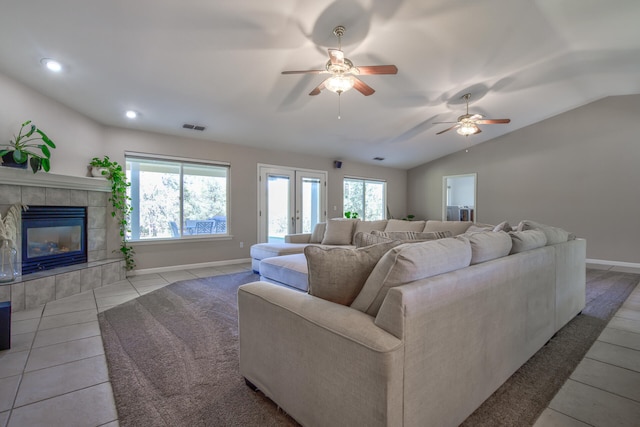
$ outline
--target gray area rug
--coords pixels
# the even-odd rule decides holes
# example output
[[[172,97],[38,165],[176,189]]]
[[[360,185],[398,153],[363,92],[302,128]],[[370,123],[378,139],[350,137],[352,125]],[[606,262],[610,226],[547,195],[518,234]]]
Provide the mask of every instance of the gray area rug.
[[[103,312],[98,315],[110,376],[121,426],[294,426],[298,424],[260,393],[251,392],[239,373],[238,356],[237,307],[237,286],[259,279],[257,275],[247,272],[178,282]],[[464,426],[521,426],[532,425],[577,365],[605,325],[640,280],[640,275],[587,270],[587,305],[583,313],[571,321],[464,422]]]

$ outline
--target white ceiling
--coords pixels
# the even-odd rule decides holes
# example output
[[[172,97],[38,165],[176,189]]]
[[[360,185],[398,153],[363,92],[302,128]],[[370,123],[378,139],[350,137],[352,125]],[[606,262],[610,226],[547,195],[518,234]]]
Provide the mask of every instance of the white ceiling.
[[[407,169],[610,95],[640,94],[640,0],[278,0],[178,0],[0,0],[0,71],[103,124],[244,145],[311,154]],[[338,46],[332,30],[337,24],[347,27],[341,48],[356,65],[396,64],[399,74],[360,77],[377,91],[368,98],[353,90],[341,95],[341,117],[338,121],[338,95],[325,91],[314,98],[307,94],[325,78],[321,75],[281,75],[282,70],[321,69],[328,58],[326,48]],[[512,118],[510,125],[481,125],[483,133],[466,138],[452,131],[435,136],[448,125],[433,125],[433,121],[452,121],[465,112],[461,94],[472,93],[470,111],[492,118]],[[55,75],[45,72],[39,60],[46,56],[63,62],[64,72]],[[136,109],[142,116],[133,123],[123,117],[125,109]],[[206,126],[203,133],[182,129],[183,122]],[[371,159],[377,156],[385,158],[381,163]]]

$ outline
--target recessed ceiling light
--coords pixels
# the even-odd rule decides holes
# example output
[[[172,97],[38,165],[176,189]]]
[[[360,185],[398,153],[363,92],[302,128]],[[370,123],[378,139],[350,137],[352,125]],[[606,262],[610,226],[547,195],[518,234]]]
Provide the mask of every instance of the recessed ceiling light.
[[[41,62],[45,67],[51,71],[55,72],[59,72],[62,70],[62,66],[58,61],[48,58],[44,58],[40,60],[42,61]]]
[[[133,119],[137,118],[138,114],[136,111],[132,110],[127,110],[125,114],[127,118],[132,119]]]

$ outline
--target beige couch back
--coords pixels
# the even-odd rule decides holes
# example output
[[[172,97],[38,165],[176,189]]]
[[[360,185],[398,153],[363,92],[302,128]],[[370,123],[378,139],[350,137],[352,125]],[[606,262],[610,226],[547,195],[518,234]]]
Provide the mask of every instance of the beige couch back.
[[[405,425],[419,425],[416,421],[429,419],[430,425],[458,425],[547,341],[555,333],[555,247],[544,247],[538,249],[493,260],[390,289],[375,320],[375,324],[405,341],[405,371],[412,374],[405,376],[404,391]],[[451,395],[466,396],[462,400],[450,399]]]

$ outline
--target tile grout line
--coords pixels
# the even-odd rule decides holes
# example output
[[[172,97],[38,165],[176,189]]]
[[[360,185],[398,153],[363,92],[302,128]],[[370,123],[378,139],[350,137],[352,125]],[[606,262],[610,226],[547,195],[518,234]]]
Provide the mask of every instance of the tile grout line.
[[[574,382],[600,391],[629,401],[635,404],[640,405],[640,401],[605,389],[601,388],[588,383],[583,382],[570,377],[569,380],[574,381]]]
[[[105,384],[109,384],[111,388],[109,379],[108,381],[104,381],[88,386],[82,387],[78,389],[69,391],[45,398],[40,399],[20,406],[16,406],[12,408],[12,410],[17,409],[28,407],[28,406],[42,402],[56,398],[91,388],[100,385]]]
[[[46,304],[44,304],[41,309],[38,324],[32,338],[28,351],[27,357],[23,366],[20,374],[20,378],[14,395],[6,422],[5,426],[9,426],[18,395],[25,375],[25,371],[28,363],[31,356],[31,351],[39,330],[42,320],[46,306]]]

